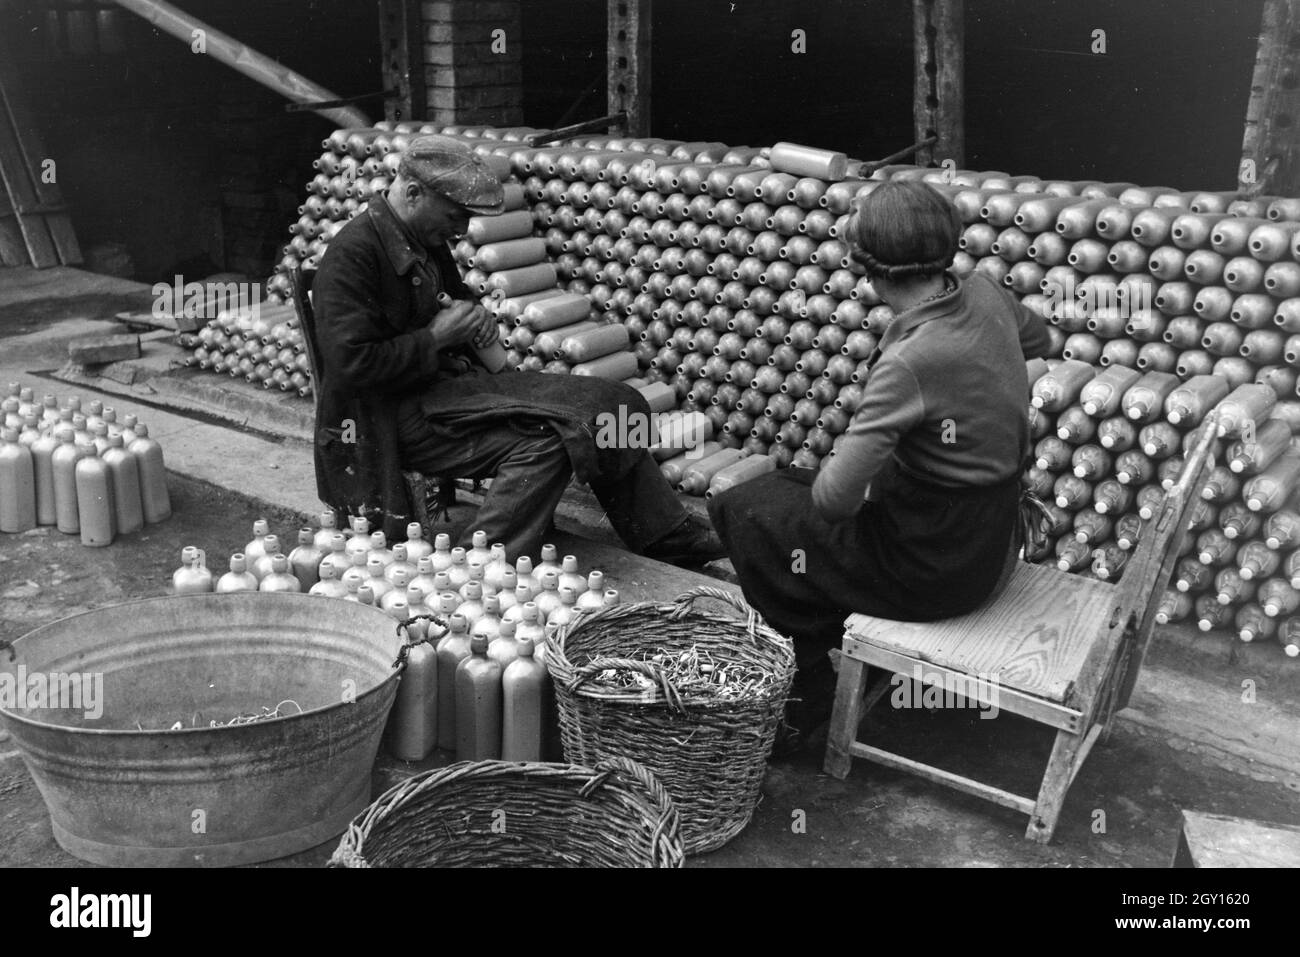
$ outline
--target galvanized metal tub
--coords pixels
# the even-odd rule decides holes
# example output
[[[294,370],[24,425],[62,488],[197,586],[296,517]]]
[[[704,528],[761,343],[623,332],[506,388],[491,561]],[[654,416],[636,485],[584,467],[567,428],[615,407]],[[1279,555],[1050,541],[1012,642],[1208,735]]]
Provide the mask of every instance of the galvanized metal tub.
[[[121,866],[234,865],[282,857],[333,839],[369,804],[371,772],[401,672],[392,666],[402,645],[391,618],[372,606],[293,593],[240,593],[165,597],[108,606],[45,625],[12,642],[12,654],[0,649],[0,719],[15,741],[49,809],[55,838],[67,852],[94,863]],[[222,728],[208,724],[293,700],[282,711],[292,715]],[[42,682],[47,692],[45,703],[34,698]],[[17,698],[20,677],[27,691]]]

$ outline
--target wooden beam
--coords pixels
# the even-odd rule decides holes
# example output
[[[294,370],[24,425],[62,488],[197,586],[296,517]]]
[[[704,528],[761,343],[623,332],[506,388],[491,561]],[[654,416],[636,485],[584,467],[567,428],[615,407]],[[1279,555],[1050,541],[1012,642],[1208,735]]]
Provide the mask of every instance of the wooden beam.
[[[965,165],[964,122],[964,0],[913,0],[914,28],[914,138],[918,142],[937,135],[938,142],[917,152],[916,163],[925,166],[951,158],[959,168]]]
[[[1242,160],[1238,168],[1238,186],[1245,195],[1300,195],[1300,47],[1300,0],[1266,0],[1264,8],[1243,140]]]
[[[651,0],[608,0],[607,86],[608,90],[608,114],[627,112],[626,134],[633,137],[649,136],[651,92],[650,66],[651,50]]]
[[[420,0],[379,0],[381,64],[384,89],[397,91],[397,98],[385,100],[385,117],[391,121],[424,121],[427,116],[427,94],[424,63],[423,26]]]

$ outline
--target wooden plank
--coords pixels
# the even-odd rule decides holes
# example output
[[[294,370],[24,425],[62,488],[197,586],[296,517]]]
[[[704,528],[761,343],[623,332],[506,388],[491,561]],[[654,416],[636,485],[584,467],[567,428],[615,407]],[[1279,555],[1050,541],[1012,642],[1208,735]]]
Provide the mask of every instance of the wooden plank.
[[[96,365],[129,359],[137,358],[141,355],[140,336],[131,334],[116,334],[101,336],[80,338],[70,343],[68,349],[70,360],[84,365]]]
[[[45,268],[61,264],[44,218],[36,215],[22,214],[22,210],[34,208],[38,205],[14,131],[8,120],[7,111],[0,109],[0,177],[3,181],[11,208],[18,214],[15,218],[31,263],[39,268]]]
[[[648,137],[650,130],[651,77],[651,0],[607,0],[607,68],[608,114],[627,111],[626,134],[632,137]]]
[[[1060,703],[1067,703],[1088,652],[1112,615],[1120,593],[1114,585],[1064,573],[1055,568],[1018,563],[1006,588],[997,599],[966,615],[934,622],[900,622],[852,614],[844,627],[861,641],[963,672],[996,676],[1003,686]]]
[[[1300,89],[1292,79],[1300,68],[1300,51],[1295,48],[1291,36],[1300,21],[1300,4],[1295,0],[1265,0],[1243,138],[1242,159],[1237,172],[1239,188],[1248,196],[1271,194],[1291,196],[1300,193]]]
[[[391,121],[423,121],[427,115],[427,91],[424,68],[422,6],[417,0],[379,0],[381,66],[385,89],[396,91],[397,97],[385,100],[386,118]]]
[[[914,100],[913,105],[915,140],[919,142],[932,135],[938,137],[938,143],[918,150],[916,164],[925,166],[951,158],[958,168],[964,166],[964,0],[913,0],[914,80]]]
[[[23,100],[19,77],[6,45],[0,43],[0,96],[6,117],[0,117],[0,125],[11,128],[20,167],[14,167],[12,173],[15,179],[21,179],[24,171],[30,179],[30,191],[35,203],[17,199],[11,190],[11,200],[25,231],[27,220],[43,221],[39,226],[33,226],[33,232],[39,235],[44,230],[58,256],[56,264],[73,265],[82,263],[83,259],[69,216],[63,208],[63,195],[56,182],[48,182],[44,172],[44,164],[48,158],[44,150],[35,119]],[[0,156],[0,162],[9,163],[10,156]]]
[[[10,205],[6,191],[0,191],[0,266],[22,266],[32,264],[17,219]]]
[[[1300,826],[1254,821],[1223,815],[1183,811],[1183,825],[1180,837],[1190,864],[1197,867],[1268,868],[1300,868]]]
[[[1033,813],[1035,804],[1032,800],[978,781],[886,751],[856,742],[850,749],[852,757],[860,758],[910,773],[1028,815]]]
[[[859,724],[862,714],[863,694],[867,678],[867,669],[863,663],[851,657],[842,657],[824,759],[823,769],[827,774],[840,779],[846,777],[850,769],[852,746],[856,743]]]
[[[933,674],[952,683],[948,687],[955,687],[958,680],[968,680],[968,673],[902,654],[846,635],[844,639],[843,654],[857,660],[911,678],[915,667],[920,666],[928,676]],[[1016,689],[999,684],[997,688],[997,703],[999,708],[1054,728],[1077,733],[1084,717],[1079,711],[1022,692]]]

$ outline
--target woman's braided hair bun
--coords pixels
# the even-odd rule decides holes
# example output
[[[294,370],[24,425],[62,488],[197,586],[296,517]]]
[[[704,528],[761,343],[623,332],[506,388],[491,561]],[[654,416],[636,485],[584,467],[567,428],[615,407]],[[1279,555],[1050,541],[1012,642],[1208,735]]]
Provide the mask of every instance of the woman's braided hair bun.
[[[941,273],[951,265],[957,251],[962,228],[960,215],[954,205],[927,184],[919,181],[889,181],[857,200],[857,208],[847,231],[853,260],[863,266],[870,276],[894,280],[912,276]]]

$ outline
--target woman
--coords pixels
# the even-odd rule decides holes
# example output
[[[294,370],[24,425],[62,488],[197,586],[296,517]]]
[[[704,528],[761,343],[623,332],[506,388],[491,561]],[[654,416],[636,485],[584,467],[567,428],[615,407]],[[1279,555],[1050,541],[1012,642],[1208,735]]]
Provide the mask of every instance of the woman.
[[[962,225],[956,209],[939,193],[921,182],[888,182],[862,199],[848,230],[853,259],[870,275],[874,289],[896,314],[871,357],[860,403],[835,452],[818,470],[790,468],[741,485],[712,499],[708,510],[736,568],[746,598],[774,627],[794,638],[801,671],[795,694],[806,702],[798,724],[815,726],[828,710],[831,681],[826,651],[839,645],[847,613],[858,612],[899,620],[935,620],[972,611],[992,594],[1011,551],[1020,498],[1019,478],[1029,442],[1025,359],[1046,355],[1049,343],[1044,322],[995,282],[977,273],[961,281],[947,271],[958,248]]]

